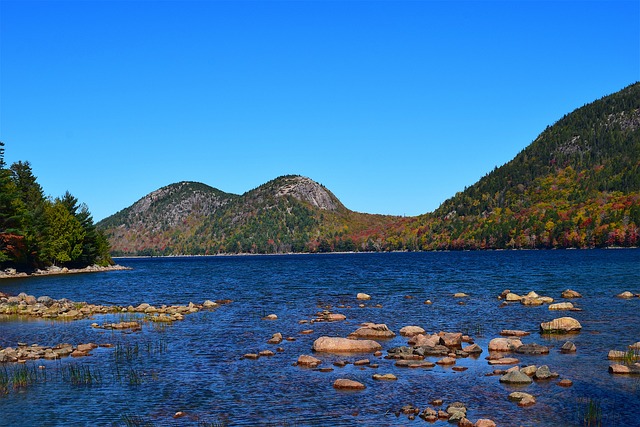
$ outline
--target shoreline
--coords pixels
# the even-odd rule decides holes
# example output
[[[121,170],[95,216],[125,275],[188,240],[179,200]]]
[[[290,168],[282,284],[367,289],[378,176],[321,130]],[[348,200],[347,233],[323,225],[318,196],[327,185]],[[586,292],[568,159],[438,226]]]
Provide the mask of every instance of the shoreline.
[[[50,267],[44,270],[38,269],[31,273],[17,271],[14,269],[7,269],[3,271],[0,271],[0,279],[29,278],[33,277],[48,276],[73,274],[94,273],[113,271],[133,270],[132,268],[123,266],[117,264],[115,265],[105,267],[96,265],[89,266],[82,268],[70,268]]]

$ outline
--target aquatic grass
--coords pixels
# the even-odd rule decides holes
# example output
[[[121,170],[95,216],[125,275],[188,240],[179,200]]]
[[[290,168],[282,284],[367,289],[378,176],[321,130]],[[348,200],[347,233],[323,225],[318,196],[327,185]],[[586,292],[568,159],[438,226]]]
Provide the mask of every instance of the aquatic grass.
[[[603,415],[600,401],[598,399],[591,398],[587,399],[579,399],[577,412],[579,424],[585,427],[601,427],[603,424]]]
[[[2,370],[0,370],[0,396],[8,395],[9,391],[9,375],[7,371],[6,367],[3,366]]]
[[[63,366],[61,371],[63,380],[67,381],[73,385],[89,385],[100,384],[102,381],[102,376],[99,369],[86,364],[72,363]]]
[[[116,344],[114,351],[114,356],[116,363],[123,361],[131,361],[139,356],[140,351],[140,347],[138,343],[132,344],[127,343],[125,344]]]
[[[14,389],[25,388],[38,381],[41,377],[38,370],[34,365],[30,367],[26,365],[17,365],[12,371],[9,376],[12,385]]]
[[[634,348],[630,348],[625,352],[622,360],[624,364],[628,365],[632,365],[639,360],[640,360],[640,350]]]

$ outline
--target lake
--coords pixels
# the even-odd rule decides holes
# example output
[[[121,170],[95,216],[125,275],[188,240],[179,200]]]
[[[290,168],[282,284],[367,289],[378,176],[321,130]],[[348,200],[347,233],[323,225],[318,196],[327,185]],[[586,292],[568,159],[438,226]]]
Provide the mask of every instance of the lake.
[[[614,297],[625,290],[640,294],[640,250],[508,251],[193,257],[186,258],[117,259],[118,263],[133,268],[129,271],[5,280],[0,282],[0,292],[62,298],[99,304],[136,305],[146,302],[154,305],[200,303],[205,300],[230,299],[234,301],[211,311],[196,312],[168,326],[145,323],[141,332],[127,333],[90,328],[91,323],[133,318],[132,314],[101,316],[72,322],[5,319],[0,322],[0,347],[16,346],[18,342],[45,345],[92,342],[116,344],[131,351],[124,357],[113,348],[98,348],[87,358],[29,362],[33,366],[45,365],[40,382],[0,397],[0,426],[216,425],[428,425],[422,420],[409,421],[406,415],[395,415],[406,404],[425,409],[433,399],[465,402],[471,422],[486,417],[503,426],[577,426],[589,399],[601,407],[603,425],[635,426],[640,416],[640,377],[609,375],[607,354],[610,349],[623,350],[640,339],[640,298],[625,300]],[[396,367],[393,360],[371,356],[314,354],[329,368],[337,360],[355,361],[367,357],[379,368],[349,365],[326,372],[293,366],[300,354],[312,354],[312,342],[320,336],[346,336],[364,322],[385,323],[398,336],[382,343],[384,351],[407,343],[398,333],[403,326],[418,325],[432,333],[442,331],[468,333],[484,350],[479,358],[459,358],[456,365],[469,368],[461,373],[446,367],[409,369]],[[518,355],[521,365],[548,365],[552,371],[573,381],[573,387],[559,387],[556,380],[534,383],[521,389],[499,383],[499,376],[486,376],[494,370],[486,361],[488,343],[506,328],[532,332],[521,341],[551,347],[549,355],[534,356]],[[572,301],[582,312],[549,311],[547,305],[530,307],[515,302],[503,307],[497,297],[506,288],[522,296],[532,290],[561,302],[560,293],[569,287],[584,296]],[[583,328],[579,334],[550,337],[539,334],[539,323],[567,315],[579,320]],[[101,381],[92,385],[72,385],[61,375],[67,364],[87,366],[99,372]],[[345,321],[300,324],[328,306],[347,317]],[[339,392],[331,386],[337,377],[361,381],[367,389],[355,392]],[[536,405],[522,409],[506,398],[515,389],[535,395]],[[296,339],[272,346],[266,342],[276,331]],[[248,361],[242,355],[269,349],[276,355]],[[576,354],[560,354],[559,347],[569,339],[577,346]],[[394,373],[398,381],[373,381],[372,374]],[[371,301],[356,301],[357,292],[369,293]],[[279,317],[274,321],[261,320],[271,312]],[[455,292],[466,292],[469,298],[452,298]],[[180,410],[185,417],[172,418]],[[442,420],[433,425],[451,425]],[[299,333],[311,328],[312,334]]]

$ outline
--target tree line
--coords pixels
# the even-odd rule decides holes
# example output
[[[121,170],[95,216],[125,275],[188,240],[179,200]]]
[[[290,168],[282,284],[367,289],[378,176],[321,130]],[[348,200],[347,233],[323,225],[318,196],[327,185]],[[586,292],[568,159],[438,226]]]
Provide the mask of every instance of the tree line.
[[[110,246],[104,234],[96,228],[86,203],[81,203],[67,191],[63,196],[54,198],[46,197],[28,161],[18,161],[7,167],[4,158],[4,143],[0,142],[0,268],[15,268],[21,271],[26,271],[53,266],[78,268],[96,264],[103,266],[113,264],[110,254]]]

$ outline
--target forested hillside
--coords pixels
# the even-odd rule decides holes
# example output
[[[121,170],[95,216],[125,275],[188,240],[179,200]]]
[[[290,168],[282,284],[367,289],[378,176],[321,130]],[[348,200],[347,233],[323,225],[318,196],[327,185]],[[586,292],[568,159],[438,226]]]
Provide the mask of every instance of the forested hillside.
[[[475,184],[445,202],[432,214],[424,215],[404,229],[396,229],[401,241],[406,242],[417,236],[420,249],[537,248],[639,246],[640,208],[640,84],[636,83],[616,93],[584,106],[565,116],[542,132],[537,139],[511,161],[488,174]]]
[[[105,236],[95,227],[92,217],[86,205],[82,204],[68,192],[62,196],[54,199],[46,198],[31,169],[29,162],[15,162],[7,169],[4,159],[4,144],[0,141],[0,268],[12,267],[24,271],[28,271],[53,265],[64,267],[83,267],[95,264],[105,266],[113,263],[109,254],[110,248]]]
[[[358,246],[351,236],[376,228],[385,228],[396,221],[397,217],[363,214],[350,211],[326,188],[306,177],[290,175],[277,178],[241,195],[229,194],[200,183],[184,182],[169,185],[144,197],[130,207],[98,223],[99,227],[104,230],[112,245],[114,255],[165,255],[188,254],[310,252],[373,250],[381,249],[381,240],[369,242],[358,238]]]

